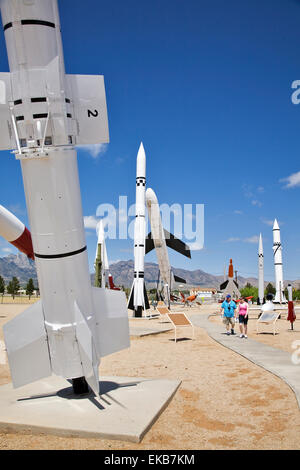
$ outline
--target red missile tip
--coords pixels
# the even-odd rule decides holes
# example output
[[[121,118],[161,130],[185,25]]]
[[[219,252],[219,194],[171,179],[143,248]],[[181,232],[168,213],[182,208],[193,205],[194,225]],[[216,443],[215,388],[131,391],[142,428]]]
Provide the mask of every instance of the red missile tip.
[[[34,252],[32,242],[31,234],[29,230],[25,227],[25,229],[22,235],[16,240],[10,243],[13,245],[20,251],[26,254],[30,259],[34,260]]]

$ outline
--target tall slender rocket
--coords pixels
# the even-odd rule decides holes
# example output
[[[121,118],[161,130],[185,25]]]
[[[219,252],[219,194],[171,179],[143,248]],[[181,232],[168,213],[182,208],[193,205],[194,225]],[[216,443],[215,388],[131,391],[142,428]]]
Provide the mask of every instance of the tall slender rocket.
[[[181,254],[191,259],[191,255],[189,247],[185,243],[163,228],[160,211],[160,207],[155,192],[149,187],[146,192],[146,204],[148,212],[151,230],[146,239],[146,254],[155,248],[159,269],[159,277],[163,284],[163,295],[165,303],[170,307],[170,298],[173,285],[174,282],[186,283],[185,279],[181,278],[173,273],[169,260],[167,247],[169,247]]]
[[[134,232],[134,279],[128,304],[128,308],[134,311],[134,317],[141,317],[143,310],[149,309],[149,305],[145,286],[144,275],[145,240],[146,231],[145,212],[146,171],[146,158],[143,143],[141,143],[139,149],[137,157],[136,174],[136,214]]]
[[[0,149],[15,149],[16,158],[20,160],[41,297],[41,301],[35,304],[5,325],[4,332],[10,367],[14,386],[20,386],[53,374],[73,380],[74,391],[83,392],[87,390],[87,382],[96,394],[99,390],[98,367],[101,357],[120,348],[124,338],[128,346],[125,297],[118,300],[121,316],[117,340],[115,326],[111,324],[109,310],[111,303],[110,292],[91,287],[84,228],[75,145],[94,144],[109,141],[104,83],[102,76],[82,75],[66,75],[65,71],[57,0],[0,0],[1,13],[8,56],[10,73],[0,73]]]
[[[106,272],[109,268],[107,253],[106,249],[105,236],[103,222],[101,219],[97,227],[98,231],[98,236],[96,253],[95,260],[95,284],[94,282],[95,287],[100,287],[105,288],[106,282]]]
[[[263,246],[262,235],[261,233],[259,237],[258,256],[258,305],[262,305],[265,301],[264,296],[264,261]]]
[[[274,258],[275,280],[276,293],[275,296],[274,303],[286,303],[284,292],[283,274],[282,253],[282,249],[280,233],[280,229],[277,220],[275,219],[273,227],[273,250]]]

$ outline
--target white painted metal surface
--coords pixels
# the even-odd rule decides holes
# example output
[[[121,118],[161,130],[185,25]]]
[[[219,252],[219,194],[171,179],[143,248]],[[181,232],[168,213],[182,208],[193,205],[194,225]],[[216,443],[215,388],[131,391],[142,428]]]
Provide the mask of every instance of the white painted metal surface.
[[[96,317],[106,316],[106,305],[94,302],[91,286],[84,230],[76,155],[73,145],[108,142],[108,128],[103,77],[69,76],[65,74],[57,0],[0,0],[0,4],[10,69],[9,80],[7,74],[0,75],[0,110],[4,137],[11,134],[11,148],[16,148],[16,158],[20,159],[42,302],[42,309],[49,348],[51,371],[68,379],[85,376],[93,391],[98,394],[98,380],[97,373],[100,357],[100,342],[98,333],[105,335],[100,322],[96,328]],[[50,370],[45,365],[45,361],[35,348],[25,347],[21,350],[22,361],[35,366],[16,374],[15,384],[23,385],[36,379],[35,368],[47,374]],[[12,324],[8,324],[6,329],[15,328],[16,339],[6,334],[6,343],[16,370],[20,370],[15,361],[15,350],[19,351],[18,342],[20,328],[17,317]],[[126,345],[128,341],[125,320],[118,332],[118,337],[126,336]],[[33,316],[29,315],[27,329],[32,328]],[[110,341],[115,332],[111,329],[106,340]],[[126,303],[122,296],[120,302],[126,309]],[[91,366],[94,372],[91,377]]]
[[[141,316],[142,310],[149,308],[148,301],[145,297],[144,267],[145,249],[146,226],[145,217],[146,213],[145,206],[146,176],[146,157],[143,145],[141,142],[137,157],[136,174],[136,207],[135,205],[136,215],[134,233],[134,279],[128,303],[128,308],[134,309],[134,316]]]
[[[259,303],[262,305],[264,301],[264,261],[263,246],[262,235],[261,233],[259,237],[258,258],[258,295]]]
[[[277,220],[275,219],[273,227],[273,248],[274,260],[275,278],[275,282],[276,292],[274,300],[275,303],[286,303],[286,299],[284,293],[283,273],[282,256],[282,250],[280,233],[280,229]]]
[[[0,204],[0,234],[3,238],[9,242],[15,241],[24,233],[25,227],[23,223],[9,211]]]
[[[151,227],[151,231],[157,257],[160,273],[160,275],[164,285],[164,295],[165,299],[169,299],[170,288],[172,290],[172,277],[171,268],[169,260],[165,237],[161,219],[159,206],[157,198],[155,192],[149,187],[146,192],[146,201],[149,217]]]
[[[106,282],[106,273],[109,269],[109,264],[106,247],[105,238],[105,234],[102,220],[101,219],[97,226],[97,234],[98,236],[96,252],[95,257],[95,261],[96,263],[98,253],[98,249],[100,249],[101,257],[101,281],[102,279],[101,286],[105,288]]]

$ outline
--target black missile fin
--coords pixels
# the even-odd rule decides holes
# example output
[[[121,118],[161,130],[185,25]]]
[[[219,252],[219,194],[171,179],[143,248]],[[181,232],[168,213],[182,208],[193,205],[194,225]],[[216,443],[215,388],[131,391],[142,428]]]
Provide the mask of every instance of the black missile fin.
[[[145,255],[154,249],[154,244],[152,236],[152,235],[151,231],[147,236],[145,240]]]
[[[227,280],[223,282],[220,286],[220,290],[224,290],[227,286],[229,281]]]
[[[151,309],[150,308],[149,301],[148,299],[146,287],[144,282],[144,298],[145,310]]]
[[[186,284],[186,280],[177,276],[174,274],[174,278],[175,282],[184,283]]]
[[[169,232],[165,229],[164,230],[166,244],[168,247],[189,258],[191,258],[191,253],[189,247],[182,241]]]
[[[134,286],[133,284],[131,291],[128,303],[127,308],[131,310],[134,310]]]

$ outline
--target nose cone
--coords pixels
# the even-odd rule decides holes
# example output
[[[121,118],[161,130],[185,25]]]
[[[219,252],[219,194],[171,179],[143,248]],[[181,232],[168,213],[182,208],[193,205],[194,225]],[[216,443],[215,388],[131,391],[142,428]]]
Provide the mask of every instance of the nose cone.
[[[232,259],[230,259],[230,261],[228,273],[228,277],[233,278],[234,274],[233,264],[232,263]]]
[[[260,232],[259,241],[259,254],[263,254],[263,244],[262,239],[262,235]]]
[[[146,159],[144,147],[142,142],[141,142],[138,153],[137,158],[137,171],[136,176],[139,177],[146,177]]]
[[[277,220],[276,218],[274,221],[273,230],[280,230]]]
[[[150,188],[149,187],[146,191],[146,202],[148,206],[151,206],[153,204],[158,204],[158,201],[155,192]]]
[[[98,244],[102,244],[104,240],[104,231],[103,222],[101,219],[97,226],[98,236]]]

